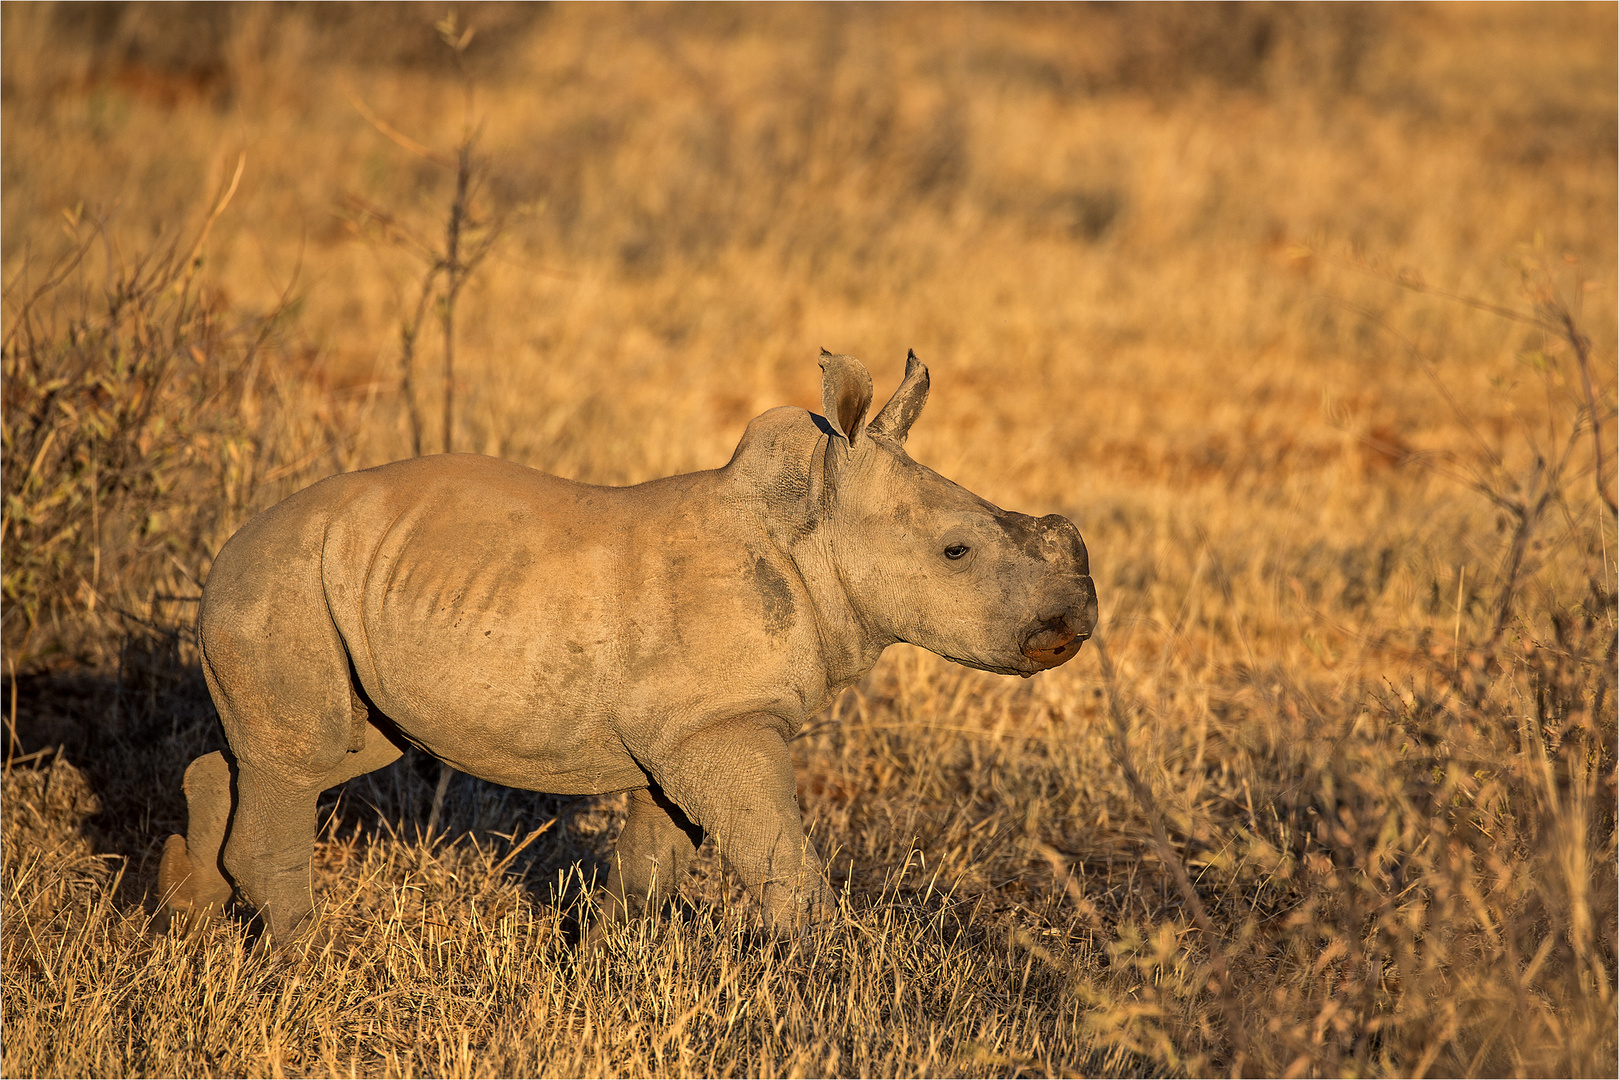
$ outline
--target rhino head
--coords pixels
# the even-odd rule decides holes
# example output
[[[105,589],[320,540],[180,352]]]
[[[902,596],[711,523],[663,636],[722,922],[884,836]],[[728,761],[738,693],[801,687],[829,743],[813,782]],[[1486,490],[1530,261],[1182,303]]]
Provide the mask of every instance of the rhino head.
[[[902,383],[888,403],[868,422],[873,380],[857,358],[822,352],[824,416],[810,476],[814,533],[840,580],[859,624],[880,644],[905,641],[976,669],[1027,677],[1069,661],[1094,629],[1098,611],[1086,547],[1075,525],[1061,516],[1034,517],[1005,511],[911,459],[904,450],[907,434],[928,399],[928,369],[911,353]]]

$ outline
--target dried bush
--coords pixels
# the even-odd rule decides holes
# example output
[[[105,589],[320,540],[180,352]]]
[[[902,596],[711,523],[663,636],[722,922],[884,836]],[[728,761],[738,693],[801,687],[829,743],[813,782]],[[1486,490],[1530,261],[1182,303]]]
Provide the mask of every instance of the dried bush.
[[[64,650],[95,655],[124,616],[150,618],[188,623],[171,605],[195,600],[214,552],[244,518],[264,482],[291,476],[309,462],[284,461],[275,380],[284,342],[279,331],[286,307],[258,315],[231,311],[200,275],[209,229],[230,198],[227,191],[190,246],[173,242],[126,261],[103,223],[68,214],[69,250],[41,271],[29,265],[10,285],[3,362],[3,545],[4,645],[11,663],[19,666]]]

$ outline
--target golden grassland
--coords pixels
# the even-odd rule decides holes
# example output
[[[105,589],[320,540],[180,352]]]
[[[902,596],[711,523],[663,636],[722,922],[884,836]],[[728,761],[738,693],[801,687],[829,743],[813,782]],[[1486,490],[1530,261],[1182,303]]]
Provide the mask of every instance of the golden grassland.
[[[1120,7],[458,7],[453,28],[435,7],[0,5],[0,269],[4,276],[4,771],[0,1068],[6,1075],[1016,1074],[1615,1075],[1615,617],[1616,25],[1613,5]],[[932,367],[933,397],[910,442],[912,455],[1002,506],[1071,516],[1086,536],[1103,611],[1097,642],[1071,664],[1026,682],[979,674],[901,646],[795,741],[801,802],[839,893],[839,918],[809,939],[775,944],[707,850],[678,909],[581,954],[573,946],[584,891],[623,817],[622,799],[562,800],[455,777],[435,815],[436,764],[414,758],[327,795],[315,862],[333,938],[308,954],[274,955],[235,917],[175,937],[149,934],[159,848],[184,822],[180,772],[221,741],[188,628],[212,553],[247,516],[321,476],[443,447],[443,313],[454,313],[452,445],[614,485],[724,463],[749,416],[777,404],[819,405],[818,347],[863,356],[885,395],[911,347]],[[455,210],[459,145],[469,197]]]

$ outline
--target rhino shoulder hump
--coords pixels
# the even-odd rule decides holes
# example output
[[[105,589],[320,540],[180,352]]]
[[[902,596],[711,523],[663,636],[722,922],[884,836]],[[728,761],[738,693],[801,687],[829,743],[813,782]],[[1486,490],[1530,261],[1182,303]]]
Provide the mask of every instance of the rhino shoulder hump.
[[[808,499],[810,488],[810,464],[816,445],[823,436],[813,414],[800,407],[783,406],[771,409],[751,420],[724,471],[731,481],[783,507]]]

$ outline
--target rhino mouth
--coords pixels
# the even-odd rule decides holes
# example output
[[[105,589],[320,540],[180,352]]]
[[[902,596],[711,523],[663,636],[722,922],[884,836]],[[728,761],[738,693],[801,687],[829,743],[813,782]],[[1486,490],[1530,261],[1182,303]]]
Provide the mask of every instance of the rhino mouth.
[[[1064,617],[1059,616],[1044,623],[1026,637],[1020,650],[1024,657],[1038,665],[1037,671],[1056,667],[1068,661],[1079,652],[1081,644],[1090,635],[1075,630]]]

